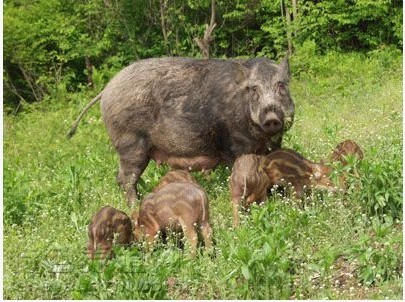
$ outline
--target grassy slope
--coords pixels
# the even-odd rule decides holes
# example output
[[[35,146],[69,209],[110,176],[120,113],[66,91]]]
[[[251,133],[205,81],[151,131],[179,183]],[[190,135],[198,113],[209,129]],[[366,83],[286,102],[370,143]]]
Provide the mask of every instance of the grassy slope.
[[[228,187],[229,168],[219,168],[207,178],[196,172],[197,178],[210,195],[211,218],[216,245],[214,255],[204,253],[192,261],[170,242],[168,246],[159,245],[153,253],[145,253],[139,245],[129,250],[118,249],[118,257],[107,265],[88,262],[85,255],[86,229],[92,214],[103,205],[109,204],[128,212],[124,198],[115,182],[117,157],[109,142],[98,108],[94,108],[83,120],[75,137],[70,142],[63,138],[76,115],[90,98],[82,95],[69,95],[66,103],[61,99],[33,106],[26,106],[20,115],[4,117],[4,255],[4,299],[58,299],[85,298],[134,299],[139,298],[258,299],[319,298],[402,299],[402,218],[380,222],[373,218],[359,190],[353,190],[347,195],[330,196],[314,194],[304,208],[288,198],[270,197],[267,205],[253,207],[250,214],[242,219],[243,225],[235,231],[230,228],[232,224]],[[382,175],[394,183],[391,187],[382,187],[383,194],[402,196],[402,104],[402,57],[383,52],[367,57],[355,54],[345,55],[331,54],[304,64],[297,59],[292,61],[292,70],[301,71],[293,77],[292,93],[296,101],[296,122],[285,139],[285,145],[296,149],[313,160],[325,158],[336,144],[347,138],[355,139],[364,149],[366,166],[377,166],[381,163],[389,163],[398,174]],[[150,163],[139,186],[142,194],[149,192],[167,169]],[[368,182],[363,182],[362,192],[376,192],[375,188],[367,187]],[[361,175],[364,180],[378,178],[377,170],[369,170],[377,175]],[[374,202],[371,195],[367,202]]]

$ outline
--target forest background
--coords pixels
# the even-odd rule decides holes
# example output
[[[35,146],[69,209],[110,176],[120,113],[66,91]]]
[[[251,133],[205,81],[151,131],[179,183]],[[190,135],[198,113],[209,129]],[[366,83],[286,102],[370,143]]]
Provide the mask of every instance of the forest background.
[[[47,1],[5,0],[4,5],[4,104],[13,108],[23,101],[29,102],[40,101],[52,95],[76,91],[97,85],[100,90],[107,80],[121,68],[138,59],[171,55],[201,57],[200,50],[193,39],[203,35],[206,23],[210,20],[210,0],[123,0],[85,1],[51,0]],[[331,50],[340,52],[359,51],[363,52],[387,47],[402,48],[402,1],[396,0],[305,1],[241,0],[218,0],[216,4],[215,20],[217,25],[213,33],[210,56],[218,58],[266,56],[275,59],[286,54],[288,49],[292,52],[309,41],[315,43],[317,54],[324,54]]]

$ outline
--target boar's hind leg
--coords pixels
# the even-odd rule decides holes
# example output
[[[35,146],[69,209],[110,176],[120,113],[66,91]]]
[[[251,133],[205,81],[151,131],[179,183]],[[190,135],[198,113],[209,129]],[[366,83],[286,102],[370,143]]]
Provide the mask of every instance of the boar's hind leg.
[[[121,136],[119,143],[116,146],[120,159],[119,171],[117,177],[117,181],[126,194],[128,206],[130,207],[135,204],[137,197],[136,185],[141,175],[145,169],[149,161],[149,153],[150,145],[148,140],[144,135],[126,134]]]

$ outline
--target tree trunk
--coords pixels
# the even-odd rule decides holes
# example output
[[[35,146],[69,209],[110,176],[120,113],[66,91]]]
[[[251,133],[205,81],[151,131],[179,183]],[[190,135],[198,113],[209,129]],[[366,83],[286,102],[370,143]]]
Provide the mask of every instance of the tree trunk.
[[[294,37],[298,36],[297,35],[297,29],[296,25],[297,17],[297,0],[292,0],[292,19],[293,23]]]
[[[289,10],[287,4],[285,7],[286,24],[287,24],[286,32],[287,36],[288,50],[288,55],[291,55],[292,51],[292,42],[291,25],[291,18]]]

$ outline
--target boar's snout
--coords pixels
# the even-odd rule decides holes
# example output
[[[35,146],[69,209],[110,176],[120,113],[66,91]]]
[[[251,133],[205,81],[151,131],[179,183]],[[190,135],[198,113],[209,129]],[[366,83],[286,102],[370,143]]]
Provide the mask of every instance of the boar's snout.
[[[282,131],[284,126],[283,121],[283,117],[282,119],[281,114],[278,114],[274,112],[269,112],[263,116],[261,123],[261,127],[265,133],[267,133],[273,135],[278,133]]]

